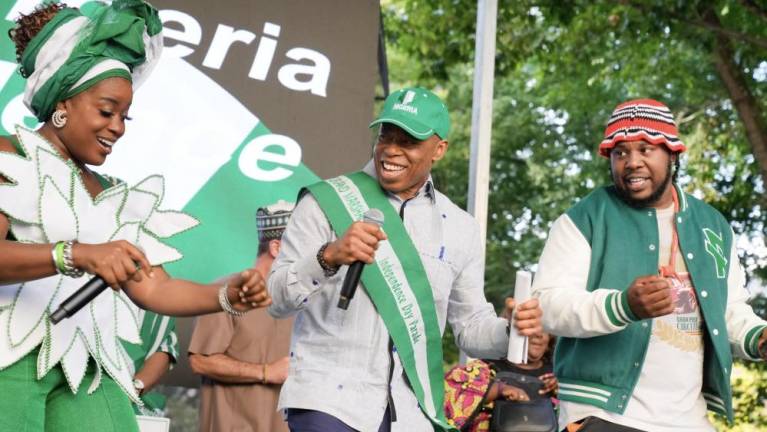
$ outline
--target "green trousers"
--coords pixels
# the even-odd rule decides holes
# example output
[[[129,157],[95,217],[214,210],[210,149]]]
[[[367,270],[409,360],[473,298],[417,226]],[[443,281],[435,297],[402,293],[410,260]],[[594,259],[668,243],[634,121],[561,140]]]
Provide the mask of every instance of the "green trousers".
[[[37,379],[37,349],[19,361],[0,372],[0,431],[27,432],[64,432],[87,431],[110,432],[138,432],[138,426],[129,398],[111,378],[104,373],[99,387],[93,394],[88,394],[87,390],[94,378],[96,365],[91,361],[77,394],[72,393],[59,364],[41,379]]]

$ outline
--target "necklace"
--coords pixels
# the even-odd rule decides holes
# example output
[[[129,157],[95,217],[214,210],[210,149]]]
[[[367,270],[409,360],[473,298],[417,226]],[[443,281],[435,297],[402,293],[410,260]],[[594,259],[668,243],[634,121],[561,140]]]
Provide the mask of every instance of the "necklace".
[[[662,277],[667,278],[674,278],[678,279],[678,276],[676,272],[676,258],[678,247],[678,236],[676,226],[672,221],[672,237],[671,252],[668,265],[659,267],[659,272]],[[674,205],[674,216],[679,212],[679,203],[676,188],[672,186],[672,197]]]

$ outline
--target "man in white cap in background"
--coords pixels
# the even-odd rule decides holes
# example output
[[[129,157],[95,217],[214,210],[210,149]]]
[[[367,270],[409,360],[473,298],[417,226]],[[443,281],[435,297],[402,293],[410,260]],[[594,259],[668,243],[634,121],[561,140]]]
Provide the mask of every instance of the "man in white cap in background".
[[[202,376],[200,411],[200,431],[207,432],[238,430],[246,430],[258,432],[288,432],[287,425],[277,410],[277,402],[281,385],[287,377],[288,367],[288,356],[292,319],[275,320],[262,308],[240,317],[219,313],[201,316],[197,320],[188,351],[191,369]],[[256,219],[258,234],[258,252],[254,269],[266,277],[280,249],[281,237],[290,217],[294,205],[281,200],[274,204],[257,210]]]

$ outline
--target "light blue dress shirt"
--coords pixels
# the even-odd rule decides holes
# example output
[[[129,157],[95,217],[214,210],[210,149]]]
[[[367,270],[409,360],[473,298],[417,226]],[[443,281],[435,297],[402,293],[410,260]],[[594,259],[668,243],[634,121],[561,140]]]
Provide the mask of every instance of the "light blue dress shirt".
[[[279,409],[294,408],[318,410],[334,416],[353,428],[362,431],[377,431],[387,407],[389,368],[388,342],[389,335],[383,321],[363,286],[359,287],[347,311],[336,307],[347,266],[343,266],[335,276],[327,278],[316,259],[317,252],[322,245],[335,240],[336,236],[315,199],[308,193],[297,204],[283,237],[280,254],[274,263],[268,281],[268,288],[273,300],[268,312],[277,319],[295,315],[291,344],[289,377],[282,387]],[[505,356],[508,344],[507,321],[498,317],[484,295],[484,260],[477,221],[434,188],[430,177],[415,197],[405,202],[395,195],[388,193],[390,203],[399,213],[404,205],[403,222],[419,253],[432,288],[441,334],[449,321],[459,347],[471,356],[482,358],[500,358]],[[412,432],[433,430],[404,378],[398,356],[395,351],[391,392],[397,419],[391,430]],[[375,178],[372,160],[363,170]]]

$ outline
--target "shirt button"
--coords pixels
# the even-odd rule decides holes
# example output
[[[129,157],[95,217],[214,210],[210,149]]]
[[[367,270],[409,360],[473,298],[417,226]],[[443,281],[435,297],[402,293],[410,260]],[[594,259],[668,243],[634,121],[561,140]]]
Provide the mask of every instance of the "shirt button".
[[[702,292],[701,290],[701,296],[704,298],[706,298],[708,294],[707,295],[707,291],[703,290]]]
[[[713,331],[712,332],[714,336],[718,336],[719,332],[718,329],[713,329]]]
[[[654,244],[650,244],[649,246],[649,250],[652,251],[653,251],[657,248],[656,247]]]
[[[688,259],[692,260],[694,257],[693,253],[688,253],[687,256]]]
[[[653,216],[653,212],[652,211],[648,211],[648,216],[652,217]]]
[[[640,366],[639,362],[635,362],[634,365],[634,367],[638,368]]]
[[[319,284],[320,283],[316,280],[312,280],[312,284],[315,286],[318,286]]]
[[[623,406],[624,405],[620,404],[618,406],[619,409],[623,408]]]
[[[678,223],[682,223],[682,218],[680,217],[678,217],[677,220]]]
[[[624,401],[627,397],[628,396],[624,394],[623,396],[622,394],[622,398]]]
[[[642,327],[646,328],[647,326],[648,328],[648,324],[647,322],[643,322],[642,325]]]

